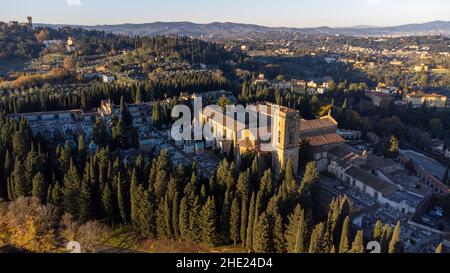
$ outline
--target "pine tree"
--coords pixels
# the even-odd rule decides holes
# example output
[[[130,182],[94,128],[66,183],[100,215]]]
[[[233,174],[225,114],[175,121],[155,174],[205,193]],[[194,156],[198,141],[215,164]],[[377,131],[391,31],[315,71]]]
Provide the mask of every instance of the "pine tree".
[[[44,175],[40,172],[39,173],[35,175],[32,181],[32,196],[37,198],[43,202],[47,201],[46,200],[47,190],[46,183]]]
[[[256,224],[253,242],[253,250],[257,253],[267,253],[271,252],[273,248],[272,245],[272,238],[270,238],[269,223],[267,215],[264,211],[259,217],[258,221],[256,221],[255,226]]]
[[[352,244],[352,246],[349,252],[352,253],[361,253],[359,254],[365,253],[364,241],[363,236],[363,231],[358,231]]]
[[[217,220],[215,203],[213,197],[209,197],[205,205],[203,206],[200,217],[201,237],[203,242],[211,247],[215,246],[218,234],[217,229]]]
[[[402,253],[403,251],[403,246],[401,240],[400,242],[400,237],[401,229],[400,222],[398,222],[395,228],[393,233],[392,238],[389,244],[389,253]]]
[[[64,177],[64,186],[63,203],[65,212],[66,212],[72,215],[76,218],[78,217],[79,207],[80,184],[80,180],[76,166],[75,166],[71,160],[70,166],[68,171]]]
[[[349,250],[349,239],[350,229],[349,231],[350,225],[350,218],[347,216],[345,219],[343,224],[341,237],[339,247],[339,253],[347,253]]]
[[[230,238],[233,242],[235,246],[236,245],[240,238],[240,230],[241,226],[240,219],[241,214],[240,210],[240,206],[239,201],[237,196],[233,200],[231,208],[230,221]]]

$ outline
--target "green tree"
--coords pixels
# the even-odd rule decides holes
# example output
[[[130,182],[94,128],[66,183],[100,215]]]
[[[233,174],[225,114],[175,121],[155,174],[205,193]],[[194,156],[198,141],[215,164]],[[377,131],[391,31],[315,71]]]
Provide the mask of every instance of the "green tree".
[[[217,230],[217,220],[215,203],[213,197],[209,197],[206,203],[203,207],[201,211],[200,217],[201,237],[203,242],[208,245],[212,247],[216,245],[218,233]]]
[[[256,202],[254,193],[253,192],[251,197],[249,209],[247,226],[246,239],[246,246],[248,250],[251,250],[253,243],[253,228],[255,213],[255,204]]]
[[[64,177],[64,188],[63,203],[65,212],[66,212],[72,215],[76,218],[78,217],[79,207],[80,184],[80,180],[76,166],[75,166],[71,160],[70,166],[68,171]]]
[[[307,241],[308,235],[307,224],[305,219],[304,210],[301,209],[300,205],[297,205],[293,213],[288,218],[288,224],[286,230],[286,244],[288,253],[302,253],[306,252]]]
[[[323,223],[320,223],[314,228],[312,233],[311,236],[309,248],[309,253],[322,253],[323,251],[323,241],[324,237],[325,227]]]
[[[389,253],[402,253],[403,251],[403,245],[400,239],[401,228],[400,224],[401,226],[400,222],[398,222],[395,228],[393,233],[392,238],[389,244]]]
[[[253,250],[257,253],[267,253],[271,252],[273,248],[272,245],[272,238],[270,238],[269,223],[269,221],[266,213],[264,211],[259,217],[258,221],[256,221],[255,226],[256,224],[255,231],[253,242]]]
[[[344,221],[342,231],[339,247],[339,253],[346,253],[348,252],[350,248],[349,244],[350,224],[350,218],[347,216]]]
[[[40,172],[34,176],[32,183],[32,196],[37,198],[43,202],[46,201],[47,190],[45,176]]]
[[[236,245],[240,238],[240,230],[241,226],[240,219],[241,214],[239,201],[237,197],[236,196],[233,200],[231,208],[230,217],[230,238],[233,242],[235,246]]]
[[[365,253],[364,241],[363,236],[363,231],[358,231],[352,244],[352,246],[349,252],[352,253]]]
[[[106,183],[103,190],[102,197],[102,211],[105,218],[111,224],[114,220],[114,215],[113,198],[111,188],[109,184],[110,183]]]
[[[79,198],[79,218],[80,222],[84,223],[90,220],[94,217],[94,203],[92,189],[90,182],[85,176],[84,178],[81,185],[81,186]]]
[[[441,242],[436,248],[435,252],[436,254],[440,254],[443,253],[443,245]]]
[[[126,186],[126,181],[121,178],[121,176],[120,172],[116,175],[116,179],[115,183],[117,186],[117,200],[120,216],[123,222],[127,223],[129,219],[130,216],[129,207],[130,202],[127,193],[129,192]]]

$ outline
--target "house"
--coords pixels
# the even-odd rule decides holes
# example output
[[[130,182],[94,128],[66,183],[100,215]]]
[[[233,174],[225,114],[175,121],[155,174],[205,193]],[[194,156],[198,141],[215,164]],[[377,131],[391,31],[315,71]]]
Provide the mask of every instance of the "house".
[[[373,105],[380,108],[384,108],[384,109],[388,108],[393,99],[392,98],[392,97],[387,94],[379,92],[375,92],[369,91],[367,93],[366,91],[366,96],[370,99]]]
[[[439,108],[446,108],[447,98],[446,96],[435,93],[414,92],[409,94],[405,94],[404,99],[406,101],[411,104],[413,108],[419,108],[425,105],[427,107],[434,108],[432,107]]]
[[[415,213],[418,206],[419,206],[423,199],[417,196],[401,190],[395,185],[387,182],[377,176],[358,167],[353,166],[344,160],[337,159],[332,162],[328,168],[328,172],[335,174],[337,178],[341,180],[345,185],[357,190],[363,194],[369,196],[378,204],[382,206],[388,206],[402,213],[411,215]]]

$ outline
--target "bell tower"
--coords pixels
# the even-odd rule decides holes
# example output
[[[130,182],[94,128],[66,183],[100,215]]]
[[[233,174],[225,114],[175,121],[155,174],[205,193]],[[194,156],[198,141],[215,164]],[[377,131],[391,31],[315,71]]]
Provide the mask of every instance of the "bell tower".
[[[294,168],[294,173],[297,173],[297,169],[299,157],[299,127],[300,115],[298,111],[284,107],[280,107],[278,114],[274,116],[273,127],[273,145],[275,149],[273,152],[272,161],[272,171],[277,174],[281,174],[282,170],[284,170],[290,157],[292,159]]]

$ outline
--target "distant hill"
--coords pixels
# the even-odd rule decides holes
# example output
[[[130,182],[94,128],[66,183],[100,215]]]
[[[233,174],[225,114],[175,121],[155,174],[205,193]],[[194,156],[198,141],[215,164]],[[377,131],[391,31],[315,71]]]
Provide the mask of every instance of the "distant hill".
[[[92,30],[100,30],[117,34],[132,35],[147,35],[151,36],[158,35],[178,35],[211,38],[227,38],[250,34],[256,35],[285,32],[283,33],[319,34],[361,36],[401,35],[405,36],[412,35],[423,35],[440,34],[450,36],[450,21],[434,21],[421,24],[412,24],[388,27],[364,26],[359,26],[343,28],[333,28],[327,27],[305,28],[268,27],[250,24],[228,23],[220,23],[216,22],[207,24],[200,24],[188,22],[159,22],[140,24],[103,25],[89,26],[74,26]],[[64,25],[56,25],[40,24],[52,27],[59,27]]]

